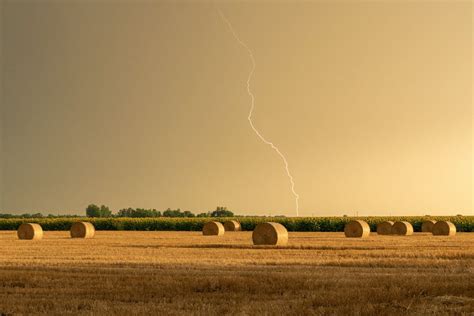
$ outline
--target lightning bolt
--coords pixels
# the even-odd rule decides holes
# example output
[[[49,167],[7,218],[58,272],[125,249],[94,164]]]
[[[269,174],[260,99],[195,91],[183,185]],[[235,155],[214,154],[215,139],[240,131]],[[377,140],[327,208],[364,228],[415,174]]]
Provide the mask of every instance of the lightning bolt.
[[[252,117],[255,107],[255,97],[250,88],[250,83],[256,68],[256,64],[254,56],[251,50],[240,38],[234,29],[232,25],[220,9],[217,9],[219,13],[221,18],[227,25],[233,36],[241,46],[243,46],[247,51],[252,63],[252,67],[248,76],[247,81],[247,92],[251,99],[251,105],[249,113],[247,118],[252,129],[256,134],[262,142],[271,147],[280,157],[283,161],[288,178],[289,178],[291,191],[294,196],[295,200],[296,212],[296,216],[299,216],[299,194],[296,193],[295,188],[295,184],[294,179],[289,169],[289,165],[287,160],[283,153],[279,149],[279,148],[265,138],[259,131],[255,126],[253,122]]]

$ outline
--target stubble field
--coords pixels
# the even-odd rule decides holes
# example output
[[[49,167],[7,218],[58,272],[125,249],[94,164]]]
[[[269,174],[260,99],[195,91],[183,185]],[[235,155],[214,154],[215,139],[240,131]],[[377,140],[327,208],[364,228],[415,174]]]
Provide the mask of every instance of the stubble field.
[[[69,239],[69,232],[46,232],[43,241],[19,241],[14,231],[2,231],[0,237],[0,314],[164,314],[168,315],[191,314],[211,315],[234,314],[244,315],[267,314],[308,314],[323,315],[332,314],[389,315],[402,314],[425,315],[472,315],[474,311],[474,233],[459,233],[453,237],[440,237],[420,232],[408,237],[371,235],[368,239],[348,239],[341,233],[289,233],[289,246],[282,248],[252,247],[251,232],[227,232],[223,237],[203,236],[198,232],[162,232],[98,231],[94,240]]]

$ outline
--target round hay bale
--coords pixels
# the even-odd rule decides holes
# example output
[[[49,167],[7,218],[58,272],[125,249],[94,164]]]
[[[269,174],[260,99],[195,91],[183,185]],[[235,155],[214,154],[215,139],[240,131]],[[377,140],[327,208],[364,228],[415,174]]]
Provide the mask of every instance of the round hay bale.
[[[219,222],[214,221],[206,223],[203,227],[203,235],[208,236],[221,236],[223,235],[225,230],[223,224]]]
[[[382,222],[377,225],[377,234],[382,235],[389,235],[391,234],[391,230],[394,223],[393,221],[384,221],[386,222]]]
[[[432,232],[433,235],[448,236],[454,236],[456,233],[456,226],[452,223],[448,221],[440,221],[435,223],[433,227]]]
[[[234,220],[229,220],[231,221],[226,221],[224,224],[225,231],[241,231],[241,226],[239,222]]]
[[[38,240],[42,239],[43,235],[43,231],[41,226],[39,224],[33,223],[25,223],[21,224],[17,231],[18,238],[22,240]]]
[[[436,222],[437,221],[431,220],[427,220],[422,223],[421,230],[423,232],[432,232],[433,227]]]
[[[370,234],[370,227],[367,222],[360,220],[355,220],[357,221],[352,221],[346,224],[344,228],[344,232],[346,237],[350,237],[363,238],[368,237]]]
[[[70,230],[70,234],[72,238],[93,238],[95,234],[95,228],[92,223],[88,222],[77,222],[72,225],[72,226]]]
[[[391,233],[395,235],[405,235],[405,236],[414,234],[413,233],[413,227],[411,224],[411,223],[404,221],[398,221],[400,222],[395,222],[393,226],[392,227]]]
[[[288,241],[288,232],[286,228],[281,224],[273,222],[268,222],[264,223],[261,223],[257,225],[253,232],[252,237],[254,245],[268,245],[283,246],[287,245]]]

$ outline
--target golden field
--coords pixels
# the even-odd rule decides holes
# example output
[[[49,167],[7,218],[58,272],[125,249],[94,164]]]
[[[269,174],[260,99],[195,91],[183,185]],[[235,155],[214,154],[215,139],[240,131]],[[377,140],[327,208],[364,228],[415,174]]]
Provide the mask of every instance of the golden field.
[[[250,315],[258,314],[367,315],[472,315],[474,311],[474,233],[459,233],[453,237],[440,237],[418,232],[411,236],[379,236],[373,233],[368,239],[348,239],[341,233],[289,232],[289,246],[281,248],[252,246],[251,232],[228,232],[222,237],[204,236],[199,232],[162,232],[98,231],[94,239],[71,239],[68,232],[46,232],[43,241],[19,241],[14,231],[2,231],[0,235],[0,314],[10,315],[21,314],[164,314],[169,315],[192,314],[208,315],[227,314]]]

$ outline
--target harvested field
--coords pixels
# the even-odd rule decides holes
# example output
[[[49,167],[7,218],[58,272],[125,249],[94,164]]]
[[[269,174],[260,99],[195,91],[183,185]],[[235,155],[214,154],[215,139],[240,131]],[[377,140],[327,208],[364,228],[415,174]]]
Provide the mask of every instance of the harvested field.
[[[382,236],[372,233],[367,239],[346,239],[343,233],[300,233],[290,232],[288,246],[277,248],[252,246],[252,232],[235,232],[221,236],[202,236],[202,232],[149,232],[97,231],[94,239],[71,239],[68,232],[45,232],[43,240],[33,241],[18,240],[14,231],[3,231],[0,237],[0,314],[92,314],[114,313],[119,314],[198,314],[205,315],[230,314],[338,314],[385,315],[402,314],[471,315],[474,311],[474,233],[460,233],[452,237],[434,236],[428,233],[416,233],[410,236]]]

